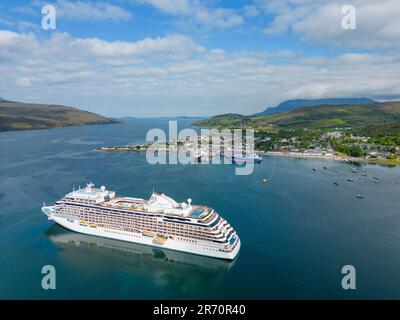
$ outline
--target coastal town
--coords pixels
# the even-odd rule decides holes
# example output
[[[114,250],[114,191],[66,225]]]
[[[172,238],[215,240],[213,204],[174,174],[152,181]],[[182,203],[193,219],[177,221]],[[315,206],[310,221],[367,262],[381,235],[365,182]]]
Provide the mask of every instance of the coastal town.
[[[301,129],[292,129],[266,130],[256,131],[256,149],[270,155],[283,156],[291,156],[305,158],[321,158],[344,161],[353,161],[394,165],[400,164],[400,144],[398,140],[387,138],[380,138],[375,136],[359,135],[355,134],[352,128],[339,128],[332,130],[311,130],[303,128]]]
[[[348,129],[339,129],[328,131],[321,131],[302,129],[293,129],[281,130],[273,129],[269,130],[255,130],[254,147],[254,153],[260,156],[278,156],[304,158],[302,159],[317,158],[331,160],[373,163],[387,165],[400,165],[400,149],[396,141],[387,140],[383,141],[367,136],[355,135]],[[219,155],[228,157],[235,153],[245,153],[246,137],[234,139],[228,143],[223,138],[216,140],[212,132],[208,133],[164,142],[99,147],[96,151],[103,152],[145,152],[149,151],[170,152],[181,152],[189,154],[201,162],[208,162],[211,157]]]
[[[161,141],[150,143],[102,147],[95,149],[99,152],[145,152],[149,151],[156,152],[167,152],[186,153],[195,160],[203,163],[208,162],[211,158],[221,157],[219,156],[230,158],[232,155],[240,153],[246,153],[246,147],[247,149],[247,153],[256,154],[266,154],[261,151],[254,151],[254,140],[246,145],[246,138],[241,136],[237,137],[231,136],[225,138],[216,131],[203,130],[202,134],[198,135],[189,136],[179,139],[173,139],[166,141]]]

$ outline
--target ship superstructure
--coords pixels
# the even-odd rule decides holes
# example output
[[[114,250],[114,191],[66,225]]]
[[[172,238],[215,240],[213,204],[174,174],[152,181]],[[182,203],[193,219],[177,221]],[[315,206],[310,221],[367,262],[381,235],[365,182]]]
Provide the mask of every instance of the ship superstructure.
[[[240,246],[240,240],[236,232],[228,222],[213,209],[199,205],[193,205],[191,198],[185,202],[179,203],[162,193],[153,193],[149,200],[129,197],[120,197],[113,191],[107,190],[104,186],[97,188],[91,183],[82,189],[74,190],[66,195],[53,206],[43,206],[42,211],[52,220],[64,227],[76,232],[137,243],[219,258],[233,260],[239,252]]]

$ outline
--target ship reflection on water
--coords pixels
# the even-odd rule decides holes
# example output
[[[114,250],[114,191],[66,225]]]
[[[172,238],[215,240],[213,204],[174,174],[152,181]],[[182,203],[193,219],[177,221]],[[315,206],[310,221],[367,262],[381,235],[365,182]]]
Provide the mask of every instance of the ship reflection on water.
[[[60,250],[60,258],[68,264],[78,269],[74,272],[79,272],[80,276],[85,276],[78,270],[82,268],[92,270],[91,277],[96,273],[100,277],[104,277],[104,273],[114,272],[128,273],[133,276],[150,279],[158,286],[169,286],[173,285],[176,289],[180,287],[182,292],[195,290],[202,286],[210,286],[230,270],[237,260],[230,261],[218,259],[148,246],[76,233],[65,229],[57,225],[53,225],[46,231],[46,235]]]

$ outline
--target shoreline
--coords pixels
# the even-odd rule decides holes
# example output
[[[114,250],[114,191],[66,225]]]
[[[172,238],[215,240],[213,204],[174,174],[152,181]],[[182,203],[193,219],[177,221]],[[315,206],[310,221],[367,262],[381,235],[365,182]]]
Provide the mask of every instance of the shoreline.
[[[314,154],[295,152],[268,151],[267,152],[261,151],[256,151],[256,152],[266,156],[288,157],[295,158],[299,158],[307,160],[308,159],[321,159],[346,162],[357,161],[354,159],[359,159],[357,158],[353,158],[349,157],[332,155]]]
[[[393,161],[386,159],[374,159],[356,158],[347,156],[329,155],[318,154],[314,154],[295,152],[268,151],[266,152],[260,151],[261,154],[267,156],[286,157],[293,158],[297,158],[305,160],[312,159],[319,159],[324,160],[337,161],[349,163],[355,163],[374,164],[386,166],[400,166],[400,161]]]
[[[383,158],[357,158],[349,156],[330,153],[314,153],[304,152],[282,151],[268,151],[256,150],[255,153],[262,156],[267,156],[284,157],[301,159],[305,160],[312,159],[316,159],[349,163],[354,163],[375,164],[385,166],[400,166],[400,160],[391,160]],[[141,144],[137,145],[129,145],[110,147],[101,147],[94,150],[98,152],[115,153],[141,153],[150,150],[156,150],[166,152],[192,152],[192,150],[185,149],[185,146],[178,146],[176,149],[170,150],[171,147],[163,148],[160,149],[148,144]],[[224,155],[222,152],[221,154],[222,158]],[[212,154],[209,155],[211,158]]]

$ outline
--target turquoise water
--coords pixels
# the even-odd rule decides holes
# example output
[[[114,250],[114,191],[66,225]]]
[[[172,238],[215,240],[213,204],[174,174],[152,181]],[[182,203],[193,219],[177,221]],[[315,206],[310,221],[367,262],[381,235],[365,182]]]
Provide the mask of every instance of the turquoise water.
[[[285,158],[266,158],[262,164],[256,166],[254,174],[250,176],[235,176],[234,165],[211,166],[207,165],[148,165],[144,154],[110,154],[93,152],[99,146],[142,142],[148,129],[157,127],[166,128],[168,119],[132,119],[121,125],[89,126],[37,131],[13,132],[0,133],[0,298],[80,298],[142,299],[243,298],[270,299],[283,298],[294,299],[307,298],[334,299],[385,298],[400,299],[400,169],[377,166],[360,166],[358,175],[351,172],[352,166],[342,163],[317,160],[300,160]],[[106,186],[119,194],[148,198],[153,190],[164,192],[181,202],[190,197],[194,203],[206,204],[216,209],[234,226],[242,240],[242,247],[237,260],[229,262],[71,233],[46,220],[40,209],[43,202],[52,203],[78,185],[83,186],[88,180]],[[355,265],[357,272],[357,289],[352,291],[341,290],[341,267],[348,264]],[[49,264],[55,266],[57,274],[57,289],[51,292],[41,289],[41,267]],[[191,120],[180,119],[180,128],[187,127]],[[376,175],[382,178],[377,185],[371,178]],[[269,181],[266,185],[259,181],[265,177]],[[365,199],[357,199],[358,194],[364,195]],[[365,168],[367,177],[360,175]],[[355,182],[347,181],[351,176]]]

